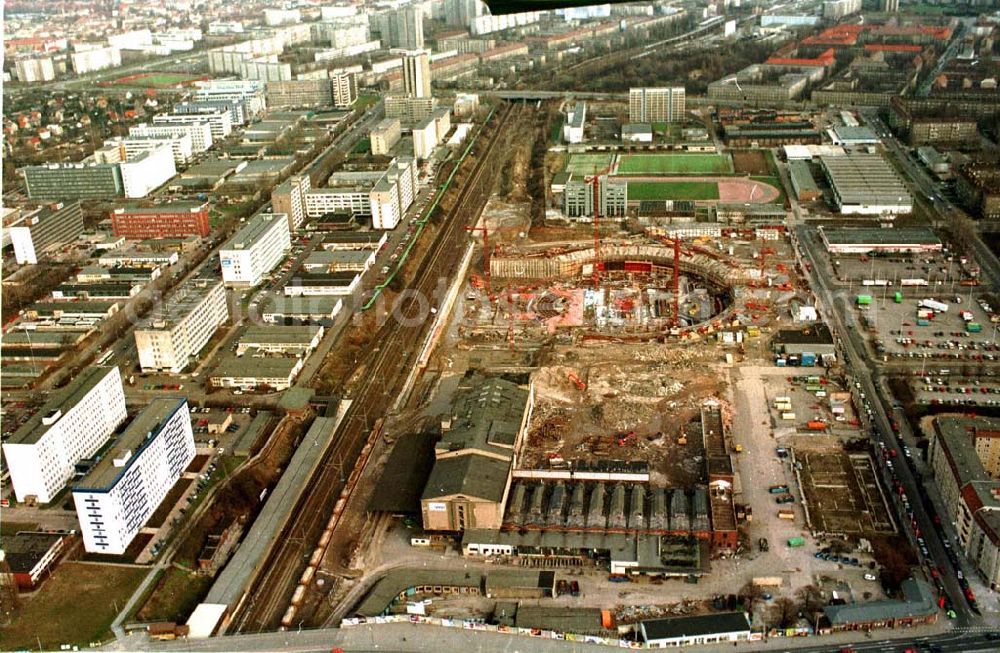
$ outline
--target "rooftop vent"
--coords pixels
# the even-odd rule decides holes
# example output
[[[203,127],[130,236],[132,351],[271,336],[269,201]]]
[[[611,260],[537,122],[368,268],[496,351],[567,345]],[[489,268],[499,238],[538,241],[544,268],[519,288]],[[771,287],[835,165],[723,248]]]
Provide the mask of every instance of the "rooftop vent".
[[[60,419],[62,414],[60,409],[56,409],[45,415],[42,419],[42,424],[46,426],[50,426]]]
[[[119,468],[124,467],[128,460],[131,458],[132,452],[131,450],[125,450],[113,459],[113,463],[114,467]]]

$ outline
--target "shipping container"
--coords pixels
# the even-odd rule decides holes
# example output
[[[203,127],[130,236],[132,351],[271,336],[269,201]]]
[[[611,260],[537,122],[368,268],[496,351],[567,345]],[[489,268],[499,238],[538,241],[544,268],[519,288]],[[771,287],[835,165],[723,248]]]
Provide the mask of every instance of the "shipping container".
[[[794,511],[790,510],[778,510],[778,517],[781,519],[790,520],[794,520],[795,516]]]
[[[779,367],[786,367],[787,363],[786,359],[784,358],[777,358],[775,362],[776,366]]]
[[[805,546],[805,540],[802,536],[798,536],[787,539],[788,546],[793,548]]]
[[[801,356],[801,365],[806,367],[810,367],[815,366],[816,362],[816,354],[811,352],[804,352]]]
[[[791,401],[791,397],[789,396],[779,396],[774,399],[775,403],[790,403]]]
[[[903,302],[903,296],[902,292],[896,291],[894,297],[894,302],[898,304]]]
[[[869,306],[872,302],[872,295],[857,295],[856,302],[858,306]]]
[[[930,321],[927,319],[921,318],[916,320],[916,325],[921,327],[925,327],[930,325]]]
[[[820,431],[826,429],[827,426],[825,422],[817,420],[807,422],[807,427],[809,430]]]
[[[774,494],[784,494],[789,492],[789,486],[784,484],[782,485],[775,485],[769,487],[769,493]]]
[[[785,412],[781,414],[781,419],[787,421],[791,421],[796,419],[796,416],[794,412]]]
[[[978,323],[974,322],[970,322],[966,324],[966,328],[967,332],[972,333],[978,333],[982,331],[982,325]]]

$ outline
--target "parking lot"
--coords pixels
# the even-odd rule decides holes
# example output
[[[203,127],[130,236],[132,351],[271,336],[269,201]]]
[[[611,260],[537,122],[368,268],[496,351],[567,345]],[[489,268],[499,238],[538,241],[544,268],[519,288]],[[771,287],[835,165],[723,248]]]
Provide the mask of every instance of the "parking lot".
[[[915,402],[920,404],[954,406],[1000,406],[1000,380],[992,377],[981,378],[934,376],[925,376],[911,379],[909,383]]]
[[[851,285],[860,291],[866,283],[888,282],[893,286],[909,287],[934,292],[962,292],[962,279],[969,280],[978,275],[978,267],[962,258],[956,258],[944,253],[932,254],[924,253],[919,255],[897,254],[888,256],[854,255],[829,256],[835,279],[844,285]]]
[[[930,361],[986,362],[1000,360],[1000,351],[996,343],[997,324],[992,322],[994,308],[984,297],[965,295],[940,296],[934,299],[947,306],[946,311],[936,311],[920,306],[921,299],[904,298],[897,304],[891,291],[886,298],[871,294],[871,304],[866,306],[854,296],[857,323],[864,325],[870,334],[873,350],[885,361],[904,359],[924,359]]]
[[[763,383],[771,423],[778,438],[800,432],[835,433],[848,437],[856,437],[858,421],[849,394],[837,380],[826,376],[823,368],[814,367],[810,368],[785,368],[784,373],[790,376],[768,376]]]

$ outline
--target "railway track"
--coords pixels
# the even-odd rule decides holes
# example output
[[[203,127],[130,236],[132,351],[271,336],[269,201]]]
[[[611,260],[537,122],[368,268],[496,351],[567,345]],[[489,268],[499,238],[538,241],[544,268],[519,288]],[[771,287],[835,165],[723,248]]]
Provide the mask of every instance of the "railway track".
[[[432,321],[419,315],[428,308],[424,298],[432,298],[439,279],[449,277],[460,261],[455,255],[466,235],[465,226],[478,217],[488,198],[495,179],[497,143],[503,139],[503,128],[515,109],[506,104],[497,115],[488,142],[481,145],[473,171],[462,187],[430,250],[422,262],[408,293],[395,314],[409,319],[387,319],[374,340],[380,344],[368,354],[364,369],[366,373],[360,387],[352,390],[353,402],[344,417],[338,432],[313,477],[308,482],[310,489],[293,509],[288,523],[270,552],[232,623],[231,629],[240,632],[256,632],[278,629],[304,569],[377,420],[388,412],[405,379],[409,366],[413,364],[421,338]]]

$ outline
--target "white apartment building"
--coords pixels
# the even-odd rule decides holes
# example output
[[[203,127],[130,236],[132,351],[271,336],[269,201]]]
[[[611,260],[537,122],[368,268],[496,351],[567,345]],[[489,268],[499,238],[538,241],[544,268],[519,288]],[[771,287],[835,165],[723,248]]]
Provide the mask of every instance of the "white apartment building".
[[[581,101],[575,104],[572,110],[567,113],[567,119],[563,126],[563,139],[568,143],[582,143],[585,135],[586,107],[586,103]]]
[[[331,188],[311,189],[304,194],[306,216],[312,218],[319,217],[332,213],[343,213],[347,212],[360,215],[370,215],[370,189],[344,188]]]
[[[188,404],[186,398],[162,397],[155,399],[133,420],[107,453],[73,489],[74,501],[86,552],[121,555],[155,511],[195,456],[195,447]]]
[[[45,82],[54,80],[56,76],[54,64],[51,57],[19,58],[15,63],[15,67],[17,79],[23,83]]]
[[[297,230],[302,224],[306,216],[305,207],[305,195],[310,189],[311,183],[309,175],[294,175],[278,186],[272,192],[271,200],[274,213],[282,213],[287,215],[290,232]]]
[[[138,153],[134,158],[123,161],[119,164],[125,197],[130,198],[140,198],[144,197],[176,175],[176,171],[172,149],[167,145],[163,145],[155,149]]]
[[[417,98],[431,97],[431,75],[429,54],[424,50],[407,51],[403,59],[403,79],[405,92]]]
[[[194,99],[199,102],[237,102],[243,105],[248,115],[243,117],[247,120],[251,120],[262,115],[266,108],[265,84],[257,80],[211,80],[196,83]]]
[[[174,160],[174,165],[185,165],[193,158],[193,150],[191,136],[188,132],[171,136],[151,137],[130,137],[122,140],[121,144],[124,150],[124,160],[130,160],[136,158],[139,153],[154,150],[164,146],[169,147]]]
[[[417,161],[411,157],[398,157],[392,161],[385,174],[372,189],[370,199],[373,229],[395,229],[403,215],[413,202],[417,191]]]
[[[232,118],[230,110],[220,109],[216,111],[193,114],[161,114],[153,117],[153,125],[189,125],[201,123],[208,123],[214,141],[224,140],[232,131]]]
[[[117,367],[88,367],[69,385],[53,393],[39,411],[16,431],[2,447],[5,456],[16,498],[21,502],[32,499],[41,503],[50,503],[73,476],[75,465],[82,460],[91,457],[104,445],[108,438],[127,417],[126,406],[121,377]]]
[[[194,359],[208,342],[219,326],[228,320],[229,316],[225,290],[222,282],[216,279],[195,278],[184,283],[134,330],[134,334],[140,366],[143,372],[160,372],[179,373]]]
[[[72,68],[76,74],[80,75],[121,65],[121,59],[120,52],[116,47],[108,46],[76,51],[70,54]]]
[[[429,117],[416,124],[412,129],[412,133],[414,153],[414,157],[418,159],[424,160],[430,157],[438,143],[437,131],[433,117]]]
[[[661,88],[630,88],[629,95],[629,122],[635,123],[664,122],[678,122],[683,120],[685,109],[685,87],[663,87]]]
[[[332,87],[333,103],[336,108],[347,108],[353,105],[357,98],[357,87],[356,74],[350,72],[339,70],[330,71],[330,82]]]
[[[141,124],[129,128],[129,138],[171,138],[188,136],[190,140],[192,153],[201,153],[210,148],[214,142],[210,125],[207,121],[182,124]]]
[[[385,118],[373,127],[369,135],[371,147],[371,151],[373,155],[388,155],[391,150],[400,139],[401,135],[401,122],[396,118]]]
[[[288,218],[286,214],[262,213],[252,217],[219,251],[223,280],[228,287],[252,287],[258,285],[264,276],[280,263],[291,246]]]

